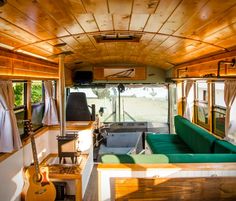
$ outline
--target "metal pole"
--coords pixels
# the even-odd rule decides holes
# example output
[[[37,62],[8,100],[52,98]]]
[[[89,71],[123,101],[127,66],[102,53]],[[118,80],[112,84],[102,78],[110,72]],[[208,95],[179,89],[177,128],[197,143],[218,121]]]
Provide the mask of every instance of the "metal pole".
[[[65,134],[65,126],[66,122],[65,113],[65,80],[64,63],[64,59],[65,55],[64,54],[60,54],[62,55],[59,55],[59,89],[60,105],[59,104],[60,112],[60,136],[64,136]]]
[[[120,91],[118,87],[118,113],[119,117],[118,115],[119,122],[121,122],[121,111],[120,98]]]

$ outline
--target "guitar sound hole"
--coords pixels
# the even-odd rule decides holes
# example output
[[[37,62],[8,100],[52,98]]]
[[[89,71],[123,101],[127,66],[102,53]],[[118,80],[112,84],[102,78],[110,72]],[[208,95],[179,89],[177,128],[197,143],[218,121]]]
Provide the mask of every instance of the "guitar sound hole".
[[[41,182],[42,178],[42,175],[40,174],[34,174],[34,175],[33,179],[35,183],[36,182],[37,184],[37,182]]]

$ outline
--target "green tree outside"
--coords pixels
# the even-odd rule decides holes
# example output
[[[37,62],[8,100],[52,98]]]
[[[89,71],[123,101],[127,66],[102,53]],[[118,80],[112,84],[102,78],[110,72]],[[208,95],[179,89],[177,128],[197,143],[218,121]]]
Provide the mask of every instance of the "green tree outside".
[[[15,107],[24,105],[24,83],[13,83],[14,94],[15,98]]]
[[[37,103],[42,102],[42,83],[39,82],[35,83],[37,82],[33,83],[32,82],[31,89],[31,103]]]

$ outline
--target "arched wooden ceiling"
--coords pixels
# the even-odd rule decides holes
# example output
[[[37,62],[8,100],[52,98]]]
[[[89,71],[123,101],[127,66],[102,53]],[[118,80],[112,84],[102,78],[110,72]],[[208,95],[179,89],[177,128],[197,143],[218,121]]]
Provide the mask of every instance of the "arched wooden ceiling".
[[[66,56],[66,62],[70,63],[72,67],[83,65],[97,66],[100,65],[127,64],[158,67],[159,68],[168,69],[174,66],[206,55],[210,55],[221,52],[228,52],[234,50],[236,46],[236,0],[179,0],[8,0],[6,4],[0,8],[0,46],[4,46],[19,52],[29,52],[46,58],[52,60],[53,56],[65,51],[72,51],[74,54]],[[141,34],[141,38],[139,42],[115,42],[97,43],[93,36],[109,33]],[[55,44],[66,43],[64,47],[56,47]],[[73,65],[74,62],[78,64]]]

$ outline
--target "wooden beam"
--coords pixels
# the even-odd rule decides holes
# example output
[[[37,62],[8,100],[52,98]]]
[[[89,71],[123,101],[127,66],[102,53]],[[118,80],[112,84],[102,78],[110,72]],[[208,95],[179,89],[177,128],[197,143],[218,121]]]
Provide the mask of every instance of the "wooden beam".
[[[63,136],[65,135],[65,124],[66,120],[65,105],[65,71],[64,60],[65,56],[66,55],[63,54],[59,55],[59,98],[60,102],[59,106],[60,110],[60,135]]]

